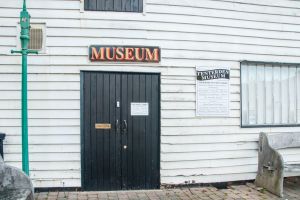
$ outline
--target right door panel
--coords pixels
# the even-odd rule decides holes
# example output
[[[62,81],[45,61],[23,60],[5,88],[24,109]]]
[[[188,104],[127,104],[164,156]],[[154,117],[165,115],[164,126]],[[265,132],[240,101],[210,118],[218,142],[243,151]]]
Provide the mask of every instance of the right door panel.
[[[132,74],[121,74],[121,136],[122,177],[122,189],[148,189],[159,188],[160,184],[160,78],[159,74],[141,74],[134,73]]]

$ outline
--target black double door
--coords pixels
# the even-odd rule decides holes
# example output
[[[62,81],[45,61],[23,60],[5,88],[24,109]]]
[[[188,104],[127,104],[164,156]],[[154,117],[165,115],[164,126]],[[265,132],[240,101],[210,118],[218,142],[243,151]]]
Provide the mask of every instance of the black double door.
[[[87,71],[81,73],[81,145],[82,179],[82,186],[84,190],[112,190],[135,189],[150,189],[159,188],[160,184],[160,80],[160,74],[136,73],[94,72]]]

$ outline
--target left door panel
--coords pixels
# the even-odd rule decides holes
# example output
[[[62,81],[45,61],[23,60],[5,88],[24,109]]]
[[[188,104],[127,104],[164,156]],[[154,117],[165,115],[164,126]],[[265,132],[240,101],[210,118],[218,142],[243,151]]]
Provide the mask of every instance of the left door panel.
[[[120,190],[122,185],[121,180],[121,148],[120,119],[120,109],[118,105],[120,101],[121,88],[120,84],[122,75],[113,73],[83,72],[81,73],[82,89],[82,97],[81,104],[82,109],[81,124],[82,132],[81,137],[82,181],[82,186],[84,190]],[[106,127],[110,124],[110,128]]]

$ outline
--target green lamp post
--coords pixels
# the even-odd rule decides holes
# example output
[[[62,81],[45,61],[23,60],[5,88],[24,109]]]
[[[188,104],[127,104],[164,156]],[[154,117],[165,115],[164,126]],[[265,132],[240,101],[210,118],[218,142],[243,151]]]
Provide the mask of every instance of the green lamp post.
[[[22,168],[24,172],[28,175],[29,175],[29,164],[28,143],[28,117],[27,96],[27,55],[30,54],[37,54],[38,52],[34,50],[29,50],[28,47],[29,42],[30,38],[30,16],[28,12],[27,11],[26,4],[26,0],[23,0],[23,8],[20,14],[20,18],[21,34],[20,33],[21,47],[22,48],[20,51],[16,51],[12,50],[11,53],[18,53],[22,54]]]

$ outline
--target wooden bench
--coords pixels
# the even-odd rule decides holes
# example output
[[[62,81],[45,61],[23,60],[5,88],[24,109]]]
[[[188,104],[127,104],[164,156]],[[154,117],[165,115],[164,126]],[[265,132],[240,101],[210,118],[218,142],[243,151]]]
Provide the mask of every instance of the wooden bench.
[[[5,164],[1,156],[0,157],[0,199],[11,200],[32,200],[34,199],[33,194],[33,187],[31,181],[27,175],[20,170],[14,167]]]
[[[259,141],[258,164],[258,170],[255,182],[257,186],[262,187],[277,195],[281,197],[283,196],[283,183],[284,177],[295,176],[300,176],[300,163],[291,163],[285,162],[284,157],[279,151],[283,149],[300,147],[300,133],[280,133],[272,134],[260,133]],[[300,154],[299,159],[300,161]]]

